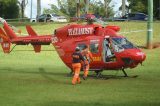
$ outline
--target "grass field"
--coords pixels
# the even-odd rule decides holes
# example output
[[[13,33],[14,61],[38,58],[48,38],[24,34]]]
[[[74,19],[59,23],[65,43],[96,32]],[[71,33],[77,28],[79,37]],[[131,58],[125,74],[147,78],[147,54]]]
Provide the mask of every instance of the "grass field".
[[[107,105],[116,106],[160,106],[160,65],[159,67],[160,59],[160,50],[159,48],[151,50],[142,49],[147,54],[147,58],[143,65],[133,69],[128,69],[126,70],[129,75],[138,75],[138,78],[129,78],[115,77],[106,79],[96,79],[90,76],[87,81],[82,80],[82,84],[79,84],[75,86],[71,85],[71,77],[68,77],[69,70],[62,62],[54,50],[53,46],[43,46],[43,51],[39,54],[33,53],[31,45],[27,46],[17,46],[9,55],[1,53],[3,52],[0,49],[0,106],[109,106]],[[121,32],[135,30],[146,30],[146,23],[142,22],[132,22],[122,23],[109,23],[112,24],[119,25],[123,28]],[[65,24],[34,24],[33,27],[39,34],[53,33],[53,29],[63,26]],[[146,32],[141,32],[137,33],[132,33],[126,34],[129,40],[138,45],[144,46],[146,41]],[[160,41],[160,32],[159,30],[160,26],[159,22],[154,24],[154,37],[153,41]],[[123,75],[121,71],[117,72],[113,71],[104,71],[102,74],[107,78],[107,75],[115,75],[119,76]],[[23,24],[17,27],[25,31]],[[92,72],[90,72],[90,75],[95,74]]]

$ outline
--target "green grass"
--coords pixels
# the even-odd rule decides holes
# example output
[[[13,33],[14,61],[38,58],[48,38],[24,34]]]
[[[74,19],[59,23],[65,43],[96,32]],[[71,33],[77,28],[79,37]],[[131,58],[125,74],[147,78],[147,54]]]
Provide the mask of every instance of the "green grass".
[[[160,106],[160,68],[159,64],[160,60],[160,49],[146,50],[142,50],[147,54],[147,58],[143,65],[133,69],[128,69],[126,70],[129,75],[138,75],[138,78],[122,78],[96,79],[91,77],[86,81],[82,80],[82,84],[74,86],[70,84],[72,78],[67,76],[70,70],[66,67],[60,59],[55,51],[43,51],[39,54],[34,53],[31,46],[17,46],[13,52],[8,55],[2,53],[2,49],[0,52],[0,106],[105,106],[109,105],[122,106]],[[32,26],[39,34],[52,33],[54,28],[59,27],[64,25],[62,24],[45,24],[41,25],[37,24]],[[123,23],[110,23],[113,24],[117,24],[122,26],[122,31],[136,30],[141,28],[145,28],[146,23],[136,23],[130,22],[125,24]],[[135,42],[139,45],[145,44],[145,35],[144,31],[139,33],[133,33],[125,35],[133,42]],[[157,27],[159,27],[160,23],[153,23],[157,30],[154,33],[154,41],[160,41],[159,37],[160,32]],[[105,75],[115,75],[119,76],[123,75],[121,71],[117,72],[104,71],[102,74]],[[42,50],[55,50],[51,44],[50,46],[43,46]],[[19,26],[20,30],[24,31],[24,26]],[[29,50],[27,51],[20,51],[22,50]],[[95,73],[90,72],[91,75]],[[136,38],[139,37],[139,39]]]

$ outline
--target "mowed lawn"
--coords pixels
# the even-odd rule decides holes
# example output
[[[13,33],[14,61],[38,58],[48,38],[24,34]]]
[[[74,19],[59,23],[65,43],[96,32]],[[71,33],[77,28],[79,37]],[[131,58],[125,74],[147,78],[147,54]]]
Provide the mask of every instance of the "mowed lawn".
[[[147,54],[147,58],[145,62],[137,67],[133,69],[126,69],[127,73],[131,76],[138,75],[138,77],[134,78],[112,77],[111,79],[108,75],[114,75],[121,76],[123,75],[121,71],[105,71],[102,73],[105,78],[101,79],[97,79],[93,77],[89,77],[86,81],[82,80],[82,84],[78,84],[75,86],[71,85],[71,81],[72,77],[69,77],[68,74],[70,71],[63,63],[58,56],[52,45],[48,46],[43,46],[43,50],[40,54],[34,53],[32,46],[28,45],[29,46],[18,46],[9,54],[4,54],[0,48],[0,106],[107,106],[111,105],[120,106],[160,106],[160,50],[159,48],[151,50],[142,49]],[[108,24],[120,25],[122,27],[121,32],[125,32],[133,30],[146,30],[146,23],[142,22],[116,22]],[[53,33],[54,29],[62,26],[65,24],[48,24],[33,24],[33,28],[40,34],[49,34]],[[144,46],[146,42],[146,31],[142,32],[125,34],[129,40],[136,44],[140,46]],[[157,42],[158,40],[160,43],[160,23],[155,21],[154,26],[154,37],[153,41]],[[24,25],[20,25],[19,27],[25,33]],[[94,72],[88,73],[93,76]]]

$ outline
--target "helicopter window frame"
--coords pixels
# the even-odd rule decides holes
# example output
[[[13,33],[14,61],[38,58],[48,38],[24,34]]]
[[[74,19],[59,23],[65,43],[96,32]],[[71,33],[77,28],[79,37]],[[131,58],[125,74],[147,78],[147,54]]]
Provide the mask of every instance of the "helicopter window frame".
[[[99,41],[95,40],[97,41],[91,41],[90,44],[90,48],[89,48],[91,52],[91,53],[95,54],[99,53]]]

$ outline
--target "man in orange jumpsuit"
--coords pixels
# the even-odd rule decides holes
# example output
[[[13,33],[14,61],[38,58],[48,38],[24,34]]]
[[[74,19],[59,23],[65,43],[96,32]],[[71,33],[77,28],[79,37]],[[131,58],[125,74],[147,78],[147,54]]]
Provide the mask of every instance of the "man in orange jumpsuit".
[[[77,83],[81,83],[79,75],[80,73],[81,65],[81,61],[84,61],[84,59],[80,51],[79,47],[76,47],[75,51],[72,55],[72,68],[74,72],[74,75],[72,80],[72,84],[75,85]]]
[[[91,65],[89,65],[92,60],[93,62],[93,58],[91,52],[89,51],[89,47],[87,46],[85,46],[82,52],[82,54],[85,60],[85,62],[83,66],[85,67],[83,67],[84,73],[83,78],[85,81],[88,75],[88,73],[90,66]]]

